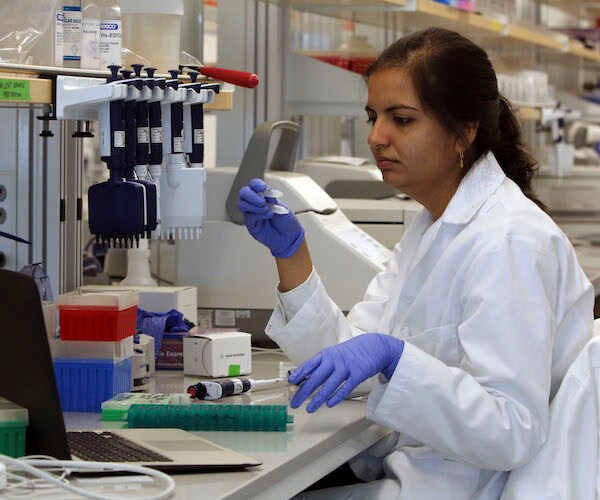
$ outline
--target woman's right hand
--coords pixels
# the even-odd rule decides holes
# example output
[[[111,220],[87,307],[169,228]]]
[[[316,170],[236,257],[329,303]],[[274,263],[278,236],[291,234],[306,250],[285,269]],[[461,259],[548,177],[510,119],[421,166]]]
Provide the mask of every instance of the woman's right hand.
[[[240,189],[238,207],[244,217],[245,224],[249,232],[255,239],[269,248],[273,256],[279,258],[288,258],[294,254],[304,240],[304,229],[295,215],[288,207],[275,198],[265,198],[258,193],[264,191],[267,187],[264,181],[260,179],[252,179],[247,186]],[[276,204],[288,209],[288,214],[274,214],[268,204]]]

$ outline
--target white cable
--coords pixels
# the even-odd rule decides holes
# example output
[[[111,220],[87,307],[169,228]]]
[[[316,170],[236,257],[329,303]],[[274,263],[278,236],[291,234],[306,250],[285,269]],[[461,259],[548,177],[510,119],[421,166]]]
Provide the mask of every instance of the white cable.
[[[175,489],[175,483],[173,479],[163,472],[146,467],[126,464],[119,464],[103,462],[78,462],[74,461],[38,459],[30,460],[24,460],[16,459],[0,454],[0,462],[4,463],[25,471],[35,477],[46,480],[46,481],[70,492],[89,498],[97,500],[112,500],[123,497],[101,495],[93,493],[71,485],[70,483],[63,483],[60,478],[46,472],[38,467],[62,467],[66,470],[71,472],[78,471],[93,470],[97,472],[107,470],[132,472],[153,477],[157,479],[161,479],[167,484],[163,491],[151,496],[144,496],[145,500],[161,500],[170,498],[173,494]]]

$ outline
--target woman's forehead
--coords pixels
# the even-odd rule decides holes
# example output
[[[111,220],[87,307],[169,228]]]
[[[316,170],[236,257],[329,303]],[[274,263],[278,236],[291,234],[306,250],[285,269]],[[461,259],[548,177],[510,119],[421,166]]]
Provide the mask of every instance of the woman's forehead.
[[[370,76],[368,83],[368,100],[370,104],[380,106],[386,107],[390,105],[404,105],[420,109],[421,107],[419,98],[415,90],[409,71],[403,68],[388,68],[376,72]]]

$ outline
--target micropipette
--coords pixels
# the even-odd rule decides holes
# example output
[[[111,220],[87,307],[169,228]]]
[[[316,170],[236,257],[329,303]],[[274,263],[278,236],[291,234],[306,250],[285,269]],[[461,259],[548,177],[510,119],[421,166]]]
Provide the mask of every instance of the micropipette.
[[[227,396],[240,394],[252,390],[261,390],[279,386],[287,381],[283,378],[265,379],[259,380],[240,378],[232,378],[232,379],[213,381],[202,381],[188,387],[187,392],[191,397],[203,400],[213,400],[220,399]]]

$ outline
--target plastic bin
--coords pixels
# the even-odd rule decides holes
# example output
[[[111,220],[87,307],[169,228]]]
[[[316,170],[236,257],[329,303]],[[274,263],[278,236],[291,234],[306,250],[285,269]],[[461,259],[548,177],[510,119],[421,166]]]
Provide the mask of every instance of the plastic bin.
[[[137,308],[139,297],[138,293],[134,291],[122,291],[118,292],[99,292],[91,293],[73,292],[60,295],[58,302],[60,325],[60,339],[65,340],[116,341],[134,335],[136,330]]]
[[[53,358],[60,358],[111,359],[115,362],[132,356],[134,348],[134,336],[130,336],[118,341],[88,341],[55,339],[50,342],[51,353]]]
[[[17,458],[23,456],[25,453],[26,428],[28,424],[28,410],[4,398],[0,397],[0,453],[12,457]]]
[[[132,358],[129,357],[116,362],[110,359],[54,358],[54,365],[59,395],[63,411],[88,412],[101,412],[101,403],[120,393],[131,391],[131,370]]]

